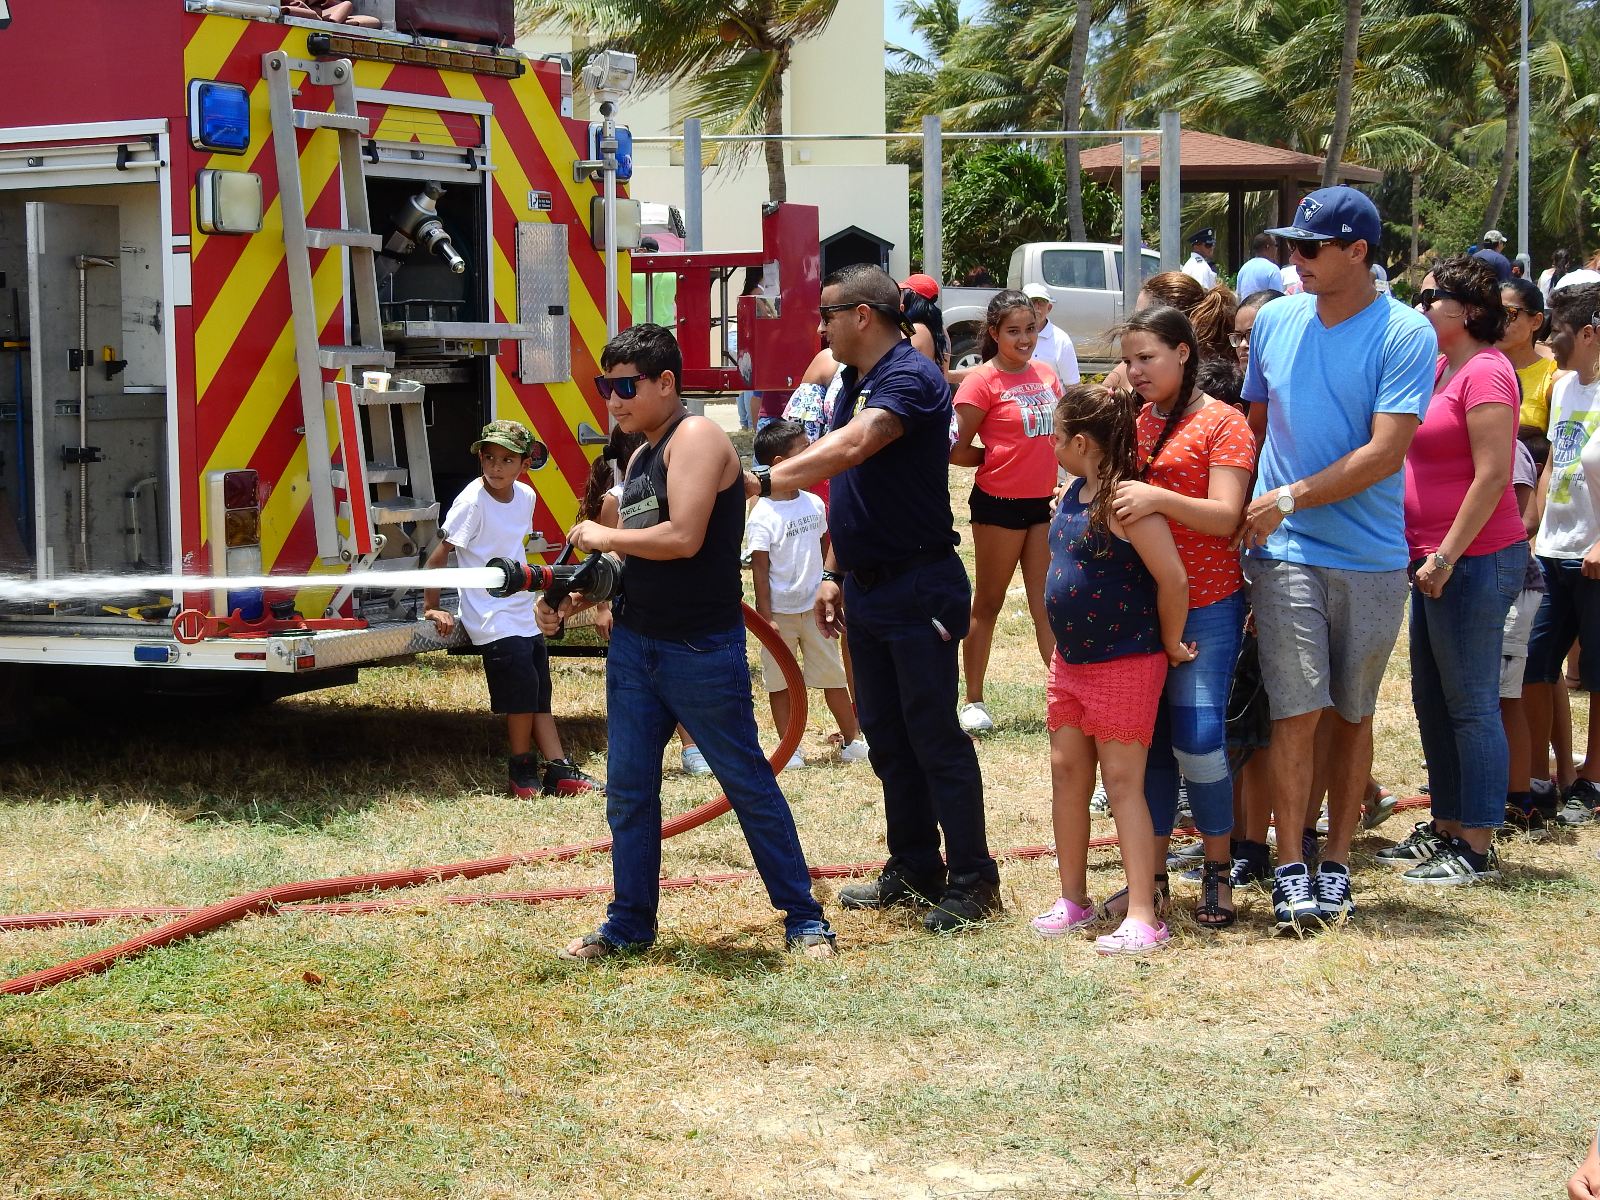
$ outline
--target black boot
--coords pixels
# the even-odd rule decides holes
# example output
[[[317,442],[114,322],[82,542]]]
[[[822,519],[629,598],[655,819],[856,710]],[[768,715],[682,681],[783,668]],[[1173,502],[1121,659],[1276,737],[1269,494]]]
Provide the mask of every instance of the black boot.
[[[838,895],[841,906],[847,909],[878,909],[896,906],[925,906],[935,904],[945,892],[945,883],[942,875],[927,877],[912,876],[891,865],[885,867],[876,879],[842,888]]]
[[[924,918],[923,924],[929,932],[947,932],[966,928],[982,922],[1003,911],[998,883],[986,880],[977,875],[951,876],[941,900]]]

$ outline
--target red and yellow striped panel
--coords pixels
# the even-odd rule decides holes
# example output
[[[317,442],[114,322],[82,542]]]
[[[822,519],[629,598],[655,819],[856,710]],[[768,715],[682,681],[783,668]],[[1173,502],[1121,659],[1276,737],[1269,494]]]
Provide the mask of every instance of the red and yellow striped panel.
[[[184,547],[193,560],[204,561],[203,477],[209,471],[252,467],[263,481],[262,552],[265,569],[283,574],[342,572],[342,566],[323,568],[316,555],[298,381],[277,175],[261,56],[276,49],[305,58],[305,30],[222,17],[198,19],[183,51],[186,78],[219,78],[249,88],[253,137],[245,155],[193,156],[193,166],[252,171],[261,175],[266,209],[261,233],[247,238],[191,233],[194,348],[194,456],[201,474],[184,496],[199,512],[199,544]],[[571,163],[585,155],[586,126],[559,116],[559,78],[536,68],[514,81],[402,65],[357,62],[356,83],[360,88],[488,102],[493,106],[488,214],[493,230],[493,319],[517,320],[516,223],[555,220],[569,225],[573,376],[586,382],[594,373],[604,341],[604,263],[588,232],[589,200],[595,185],[573,183]],[[551,462],[529,478],[539,496],[535,526],[555,541],[574,521],[595,448],[579,447],[575,428],[581,420],[607,429],[604,407],[587,384],[523,385],[516,380],[517,346],[506,342],[492,373],[495,415],[525,421],[551,450]],[[383,139],[464,146],[478,141],[476,116],[433,110],[420,102],[406,105],[362,105]],[[336,134],[322,131],[297,135],[302,181],[311,226],[337,227],[342,221]],[[311,253],[316,311],[324,345],[344,342],[345,254],[336,250]],[[555,210],[544,214],[527,209],[530,188],[551,193]],[[304,595],[302,611],[319,613],[332,588]],[[328,414],[329,445],[337,447],[337,426]],[[457,448],[433,446],[435,460]],[[618,277],[629,279],[625,258]]]

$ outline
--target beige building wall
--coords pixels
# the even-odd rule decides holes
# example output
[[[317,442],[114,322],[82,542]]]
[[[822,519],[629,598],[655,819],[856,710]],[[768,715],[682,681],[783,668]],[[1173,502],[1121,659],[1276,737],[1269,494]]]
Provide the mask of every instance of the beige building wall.
[[[884,0],[840,0],[835,16],[821,35],[797,45],[785,89],[785,129],[792,133],[882,133],[884,129]],[[908,168],[888,163],[883,142],[789,143],[787,177],[789,200],[818,206],[821,238],[855,226],[892,242],[890,269],[899,279],[909,272]],[[760,247],[760,209],[768,194],[765,162],[758,148],[737,165],[725,160],[706,168],[703,175],[703,248],[713,251],[753,250]],[[683,206],[685,185],[679,146],[637,145],[631,195],[639,199]],[[637,137],[677,135],[683,126],[671,89],[631,95],[618,106],[618,117]],[[572,38],[536,30],[518,39],[518,46],[530,55],[571,52]],[[574,115],[589,116],[589,103],[579,80],[574,90]]]

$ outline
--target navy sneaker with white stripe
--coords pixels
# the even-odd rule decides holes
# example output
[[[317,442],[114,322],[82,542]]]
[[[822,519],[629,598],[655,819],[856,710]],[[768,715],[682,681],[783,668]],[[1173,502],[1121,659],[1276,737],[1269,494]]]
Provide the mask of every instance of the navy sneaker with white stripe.
[[[1345,865],[1333,862],[1323,862],[1319,867],[1314,883],[1319,913],[1324,923],[1341,924],[1347,921],[1354,915],[1356,908],[1353,898],[1349,871]]]
[[[1313,879],[1305,864],[1295,863],[1277,867],[1271,896],[1278,932],[1290,931],[1302,933],[1321,924],[1321,912],[1313,885]]]

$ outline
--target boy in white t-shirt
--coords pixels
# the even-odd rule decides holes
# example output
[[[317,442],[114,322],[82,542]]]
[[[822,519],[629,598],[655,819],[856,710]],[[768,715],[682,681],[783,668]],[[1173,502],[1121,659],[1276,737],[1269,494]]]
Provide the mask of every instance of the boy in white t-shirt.
[[[821,578],[826,517],[823,501],[807,491],[791,490],[758,499],[746,520],[746,546],[752,566],[757,611],[775,626],[801,664],[806,687],[823,689],[825,701],[838,723],[843,745],[840,756],[849,763],[867,759],[868,749],[851,702],[838,643],[822,635],[812,612]],[[780,419],[766,424],[754,438],[753,455],[756,464],[770,467],[806,448],[810,441],[799,423]],[[790,717],[790,697],[778,664],[764,646],[761,651],[762,673],[777,728],[783,731]],[[805,761],[797,749],[786,769],[805,767]]]
[[[551,711],[551,679],[547,646],[536,622],[531,591],[496,598],[483,589],[462,589],[459,594],[460,620],[472,644],[480,649],[493,712],[506,714],[510,755],[508,766],[512,794],[529,799],[540,789],[538,754],[546,759],[541,789],[545,795],[568,795],[599,790],[597,782],[576,767],[564,752]],[[483,473],[455,499],[441,528],[443,536],[425,562],[429,569],[443,567],[453,549],[459,566],[480,567],[496,556],[524,562],[534,514],[535,492],[520,478],[529,468],[534,441],[531,431],[517,421],[497,420],[486,425],[472,447]],[[453,631],[457,616],[441,608],[439,588],[424,589],[424,615],[446,637]]]

